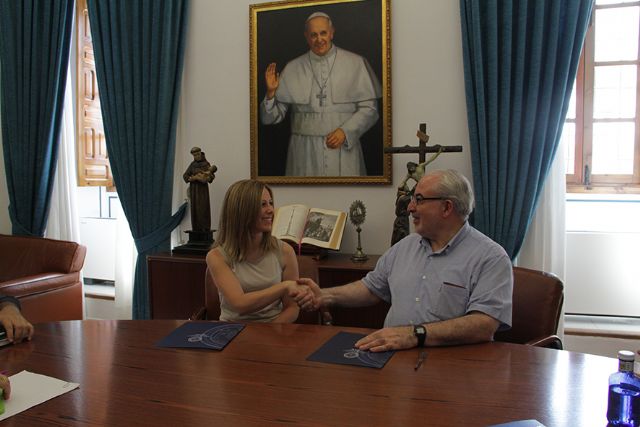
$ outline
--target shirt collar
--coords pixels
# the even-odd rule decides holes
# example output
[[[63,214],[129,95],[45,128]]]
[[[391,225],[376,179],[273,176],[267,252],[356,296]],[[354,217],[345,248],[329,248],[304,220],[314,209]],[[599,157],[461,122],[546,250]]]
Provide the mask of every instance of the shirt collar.
[[[310,57],[312,61],[321,61],[326,60],[324,61],[332,60],[332,58],[336,55],[337,49],[336,45],[332,43],[332,46],[328,52],[324,55],[320,56],[314,53],[313,51],[309,50],[309,57]]]
[[[469,232],[470,226],[468,222],[469,221],[465,221],[461,228],[458,231],[440,251],[434,252],[432,251],[431,246],[428,239],[423,237],[420,240],[420,245],[426,249],[429,253],[435,255],[444,254],[450,249],[456,248]]]

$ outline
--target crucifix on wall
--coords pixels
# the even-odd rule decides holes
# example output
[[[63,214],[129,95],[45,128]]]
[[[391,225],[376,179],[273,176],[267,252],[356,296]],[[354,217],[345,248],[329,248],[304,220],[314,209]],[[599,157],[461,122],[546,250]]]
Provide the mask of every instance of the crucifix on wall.
[[[398,187],[396,197],[396,207],[395,211],[396,217],[394,221],[393,230],[391,240],[391,246],[409,234],[409,214],[407,209],[416,185],[420,179],[425,174],[426,166],[435,160],[441,153],[462,152],[462,146],[446,146],[438,145],[427,146],[430,137],[426,133],[426,123],[421,123],[417,132],[418,142],[418,146],[388,147],[383,150],[387,153],[396,154],[419,154],[419,163],[411,162],[407,162],[407,173]],[[408,183],[413,180],[415,182],[410,189]],[[427,159],[427,153],[434,153]]]

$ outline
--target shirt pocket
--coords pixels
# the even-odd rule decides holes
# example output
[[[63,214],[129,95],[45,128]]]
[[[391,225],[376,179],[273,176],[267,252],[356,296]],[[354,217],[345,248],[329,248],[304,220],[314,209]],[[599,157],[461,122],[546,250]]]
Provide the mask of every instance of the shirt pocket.
[[[462,316],[466,314],[469,298],[469,291],[465,285],[458,280],[452,278],[448,280],[446,278],[441,282],[435,313],[441,320],[446,320]]]

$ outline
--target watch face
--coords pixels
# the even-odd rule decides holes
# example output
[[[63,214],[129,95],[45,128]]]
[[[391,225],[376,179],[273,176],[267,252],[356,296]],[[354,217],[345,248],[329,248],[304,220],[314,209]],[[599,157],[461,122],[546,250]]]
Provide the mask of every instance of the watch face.
[[[414,330],[414,332],[416,335],[418,334],[422,335],[426,333],[426,328],[425,330],[424,326],[416,326]]]

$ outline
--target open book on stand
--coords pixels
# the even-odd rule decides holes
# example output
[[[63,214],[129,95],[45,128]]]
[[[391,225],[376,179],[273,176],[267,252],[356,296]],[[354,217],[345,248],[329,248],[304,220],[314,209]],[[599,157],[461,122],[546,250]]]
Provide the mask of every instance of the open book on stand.
[[[345,212],[313,208],[299,204],[281,206],[276,210],[272,230],[272,235],[282,240],[286,240],[294,243],[298,246],[299,252],[302,245],[310,245],[326,249],[339,250],[346,222],[347,215]]]

